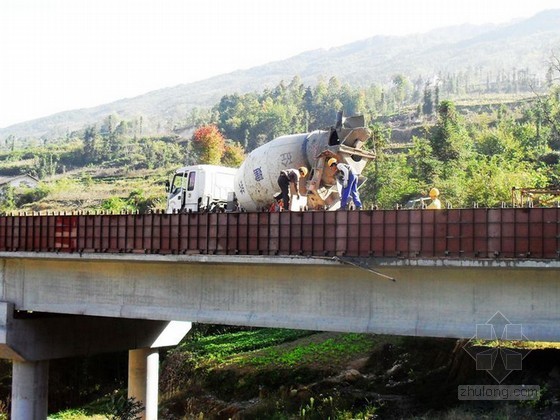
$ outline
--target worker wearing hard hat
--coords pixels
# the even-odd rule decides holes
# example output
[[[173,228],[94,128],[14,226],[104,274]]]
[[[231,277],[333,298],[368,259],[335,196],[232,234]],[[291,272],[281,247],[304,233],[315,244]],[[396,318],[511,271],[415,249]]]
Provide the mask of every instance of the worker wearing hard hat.
[[[278,180],[278,184],[281,190],[281,196],[283,203],[283,209],[287,211],[290,209],[290,183],[294,184],[297,193],[298,201],[301,197],[299,191],[299,185],[300,177],[307,177],[308,169],[303,166],[296,169],[286,169],[281,171]]]
[[[343,163],[338,163],[337,159],[331,157],[327,162],[327,166],[336,170],[336,175],[340,180],[342,185],[341,198],[341,204],[340,209],[344,210],[347,206],[349,197],[351,197],[355,205],[358,210],[362,207],[362,203],[360,199],[357,187],[358,177],[354,174],[350,165]]]
[[[429,193],[429,195],[432,201],[427,207],[427,209],[441,209],[441,202],[438,197],[440,193],[438,189],[436,188],[432,188]]]

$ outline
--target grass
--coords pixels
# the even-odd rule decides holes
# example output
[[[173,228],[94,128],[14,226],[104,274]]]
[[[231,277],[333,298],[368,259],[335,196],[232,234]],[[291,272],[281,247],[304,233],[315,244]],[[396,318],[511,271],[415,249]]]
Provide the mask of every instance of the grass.
[[[536,350],[539,349],[560,349],[560,342],[544,342],[530,341],[496,340],[472,340],[471,344],[476,346],[489,347],[493,348],[498,347],[516,349]]]
[[[245,355],[239,355],[230,359],[229,363],[234,363],[243,366],[251,366],[255,367],[260,366],[290,368],[298,365],[315,364],[322,364],[327,365],[331,364],[333,360],[343,360],[348,358],[371,350],[375,342],[374,336],[363,334],[342,334],[322,341],[316,342],[311,341],[296,347],[276,347],[265,349],[257,354]]]
[[[177,350],[183,352],[188,352],[196,359],[210,361],[214,364],[222,364],[234,357],[239,357],[239,354],[245,353],[267,348],[314,334],[314,332],[306,331],[282,329],[258,329],[254,330],[242,331],[202,337],[192,340],[188,340],[178,347]]]
[[[89,415],[84,411],[80,409],[71,409],[56,413],[47,417],[47,420],[106,420],[110,417],[103,415]]]
[[[316,332],[284,329],[263,329],[226,333],[218,335],[202,337],[185,342],[173,351],[188,353],[190,358],[195,359],[198,364],[215,367],[238,366],[236,367],[289,368],[297,365],[314,364],[331,364],[333,360],[343,360],[371,350],[379,340],[378,336],[352,333],[342,334],[332,334],[327,337]],[[299,340],[297,345],[281,345]]]

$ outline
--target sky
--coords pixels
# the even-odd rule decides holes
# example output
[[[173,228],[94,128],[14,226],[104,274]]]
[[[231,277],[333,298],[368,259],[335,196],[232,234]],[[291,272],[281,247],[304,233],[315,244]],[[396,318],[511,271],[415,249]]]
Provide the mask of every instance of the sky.
[[[0,128],[67,110],[92,107],[128,97],[133,97],[155,90],[201,80],[240,69],[245,69],[290,57],[309,50],[335,47],[378,35],[400,36],[427,32],[432,29],[462,24],[508,23],[515,19],[528,18],[543,10],[560,8],[559,0],[533,0],[524,2],[508,0],[337,0],[0,0]]]

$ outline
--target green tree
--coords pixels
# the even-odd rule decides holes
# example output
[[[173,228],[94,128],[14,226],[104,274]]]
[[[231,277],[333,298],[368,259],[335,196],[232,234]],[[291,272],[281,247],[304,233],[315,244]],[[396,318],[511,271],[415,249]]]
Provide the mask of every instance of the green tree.
[[[422,113],[427,116],[431,116],[432,115],[434,110],[434,106],[431,88],[430,87],[430,82],[426,82],[425,86],[424,87],[423,99],[422,108]]]
[[[95,125],[89,126],[84,130],[83,140],[83,144],[84,158],[86,162],[97,162],[97,150],[96,150],[98,138],[98,134],[97,129]]]
[[[221,163],[225,166],[232,167],[239,167],[242,163],[245,158],[245,153],[243,148],[240,144],[233,142],[227,142],[225,146],[225,150],[222,159]]]
[[[466,148],[468,141],[468,137],[465,128],[462,124],[454,104],[450,101],[442,101],[438,109],[438,122],[434,128],[431,135],[430,140],[434,155],[441,161],[445,163],[457,160],[461,158]]]
[[[404,104],[409,92],[411,86],[410,82],[407,77],[402,74],[397,74],[392,77],[393,89],[396,103],[398,108],[401,108]]]
[[[433,185],[438,177],[440,162],[435,159],[433,155],[433,151],[429,141],[427,139],[421,138],[413,137],[413,146],[409,151],[407,157],[407,164],[412,168],[411,177],[417,180],[426,186]]]

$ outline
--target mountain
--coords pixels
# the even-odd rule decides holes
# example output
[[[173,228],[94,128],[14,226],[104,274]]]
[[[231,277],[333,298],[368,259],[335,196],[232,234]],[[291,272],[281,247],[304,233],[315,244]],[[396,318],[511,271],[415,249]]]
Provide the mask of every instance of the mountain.
[[[465,25],[438,29],[427,33],[400,37],[378,36],[334,48],[309,51],[282,61],[273,62],[246,70],[240,70],[201,81],[153,91],[137,97],[124,99],[92,108],[67,111],[0,129],[0,140],[12,134],[17,138],[33,137],[38,138],[51,138],[64,136],[67,132],[81,129],[85,126],[100,122],[109,115],[114,114],[123,119],[142,118],[145,131],[165,124],[169,121],[181,121],[193,107],[211,107],[227,94],[257,91],[276,86],[281,80],[288,82],[297,74],[304,84],[312,86],[322,79],[327,80],[334,75],[341,81],[357,86],[367,86],[373,84],[389,84],[394,74],[403,74],[413,81],[419,78],[428,80],[437,75],[474,71],[481,75],[497,75],[502,72],[509,74],[515,70],[525,70],[540,80],[544,80],[551,54],[560,55],[560,9],[541,12],[531,18],[506,25],[485,25],[481,26]]]

